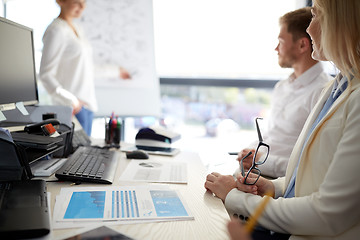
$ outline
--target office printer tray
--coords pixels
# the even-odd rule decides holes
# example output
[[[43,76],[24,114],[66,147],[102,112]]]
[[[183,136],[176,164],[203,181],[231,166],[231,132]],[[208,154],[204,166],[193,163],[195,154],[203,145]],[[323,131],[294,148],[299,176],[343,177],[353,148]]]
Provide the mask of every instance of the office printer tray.
[[[29,134],[26,132],[12,132],[11,134],[15,143],[22,146],[31,148],[47,150],[50,150],[56,147],[58,143],[59,143],[64,139],[60,138],[56,137],[57,138],[47,136],[31,134]]]

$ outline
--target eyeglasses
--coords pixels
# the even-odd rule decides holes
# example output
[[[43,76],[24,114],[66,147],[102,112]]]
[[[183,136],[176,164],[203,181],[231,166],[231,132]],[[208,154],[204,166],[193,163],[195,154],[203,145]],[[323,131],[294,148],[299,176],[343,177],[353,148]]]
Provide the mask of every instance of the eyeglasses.
[[[245,176],[244,184],[249,185],[254,185],[258,180],[261,174],[261,173],[260,169],[256,168],[258,167],[256,166],[264,164],[268,157],[270,148],[269,145],[265,144],[263,141],[263,139],[259,128],[258,121],[260,119],[262,120],[262,118],[257,118],[255,120],[258,136],[259,142],[255,152],[253,156],[252,165],[246,173],[245,172],[243,164],[243,160],[245,159],[253,153],[249,152],[246,156],[241,159],[240,163],[241,173],[244,178]],[[256,158],[258,154],[258,152],[259,152],[263,153],[258,161],[256,161]]]

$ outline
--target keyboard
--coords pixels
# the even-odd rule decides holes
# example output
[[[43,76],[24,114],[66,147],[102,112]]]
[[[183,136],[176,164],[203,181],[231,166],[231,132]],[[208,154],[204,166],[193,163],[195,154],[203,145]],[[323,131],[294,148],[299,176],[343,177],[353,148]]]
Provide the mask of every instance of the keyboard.
[[[73,135],[72,142],[73,149],[75,150],[80,146],[90,146],[91,144],[91,140],[90,138],[83,129],[78,129],[80,130],[75,130]]]
[[[90,182],[106,184],[112,184],[115,174],[117,163],[117,155],[115,151],[110,151],[109,149],[105,149],[97,148],[89,146],[80,146],[68,159],[64,165],[57,171],[56,170],[55,176],[60,180],[67,180],[77,182],[77,181],[84,182]]]

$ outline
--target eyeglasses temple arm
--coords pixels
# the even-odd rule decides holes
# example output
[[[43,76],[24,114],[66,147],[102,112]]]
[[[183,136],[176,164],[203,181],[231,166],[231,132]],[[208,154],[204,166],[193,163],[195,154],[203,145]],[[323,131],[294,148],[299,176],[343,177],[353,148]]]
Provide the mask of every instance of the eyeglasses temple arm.
[[[258,121],[256,120],[261,119],[262,121],[262,118],[257,118],[255,119],[256,125],[258,136],[259,142],[263,142],[263,140],[260,130],[258,123]]]

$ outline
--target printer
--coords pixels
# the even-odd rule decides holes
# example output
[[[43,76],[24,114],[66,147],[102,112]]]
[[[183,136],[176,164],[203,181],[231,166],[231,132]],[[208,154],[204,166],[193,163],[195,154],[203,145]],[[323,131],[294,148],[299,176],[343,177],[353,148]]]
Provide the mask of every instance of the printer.
[[[156,127],[158,126],[154,127],[141,128],[136,135],[135,139],[135,143],[136,147],[144,149],[149,148],[165,148],[163,149],[171,148],[171,144],[181,138],[180,134],[169,130],[162,127]]]

